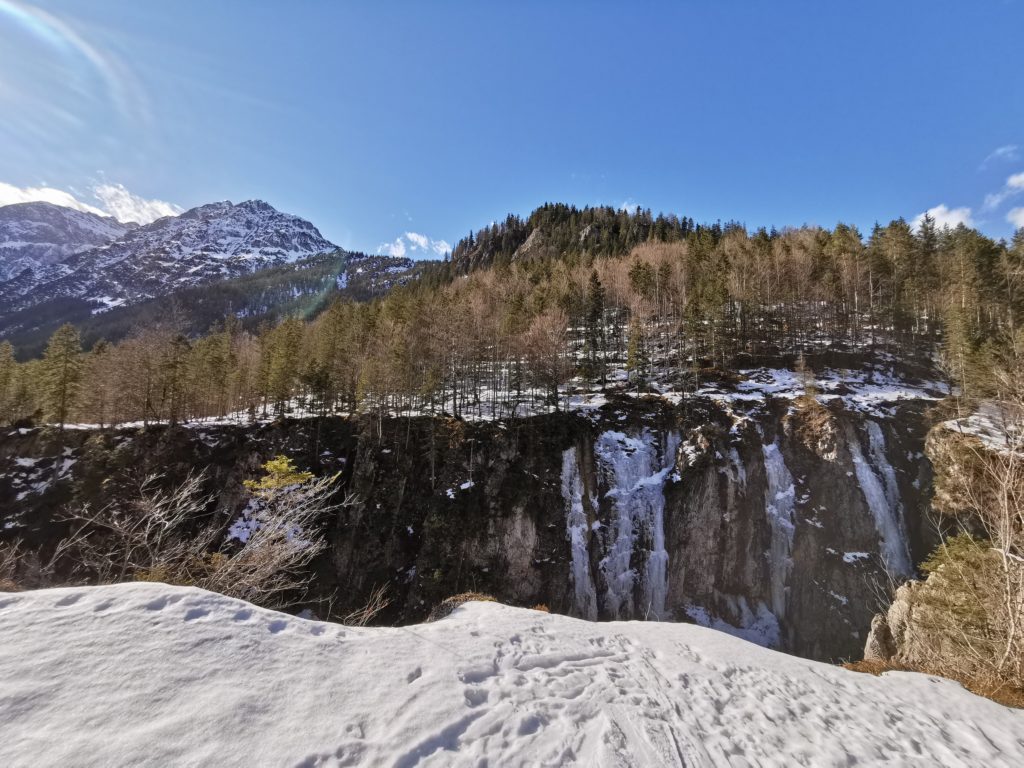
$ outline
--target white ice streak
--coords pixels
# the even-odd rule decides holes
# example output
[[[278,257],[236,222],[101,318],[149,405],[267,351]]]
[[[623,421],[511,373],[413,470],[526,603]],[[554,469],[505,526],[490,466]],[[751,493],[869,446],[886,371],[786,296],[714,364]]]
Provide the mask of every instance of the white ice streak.
[[[667,576],[668,554],[665,547],[664,526],[664,484],[675,464],[675,457],[680,441],[678,433],[669,433],[664,452],[659,452],[656,437],[646,429],[636,438],[617,431],[607,431],[598,438],[595,451],[608,488],[606,497],[612,500],[616,515],[610,525],[610,546],[600,565],[606,589],[605,608],[609,618],[627,616],[659,620],[666,618]],[[633,553],[641,542],[648,544],[641,583],[643,605],[634,606],[634,590],[639,575]]]
[[[885,456],[884,438],[878,424],[868,420],[868,433],[871,454],[878,468],[878,474],[864,455],[858,436],[851,426],[847,431],[848,444],[855,473],[869,509],[874,519],[880,540],[880,555],[887,570],[894,576],[908,576],[913,572],[902,517],[902,506],[899,500],[899,493],[894,471]]]
[[[583,505],[583,487],[580,475],[576,449],[572,447],[563,452],[561,480],[563,498],[565,502],[566,512],[566,528],[571,550],[571,568],[570,575],[573,591],[572,615],[591,620],[597,620],[597,595],[591,571],[588,547],[590,527],[587,515]]]
[[[765,507],[771,535],[768,556],[771,610],[780,619],[784,617],[787,603],[787,582],[792,565],[791,553],[794,531],[795,486],[793,478],[785,463],[783,455],[777,442],[762,445],[767,482],[765,494]]]

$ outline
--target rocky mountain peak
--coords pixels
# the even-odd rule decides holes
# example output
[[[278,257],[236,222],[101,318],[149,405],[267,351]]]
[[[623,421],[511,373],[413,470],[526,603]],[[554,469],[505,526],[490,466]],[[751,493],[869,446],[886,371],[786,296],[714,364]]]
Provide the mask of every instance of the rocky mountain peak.
[[[129,304],[219,279],[230,278],[337,250],[311,223],[299,217],[280,212],[263,200],[249,200],[236,204],[226,200],[196,207],[176,216],[168,216],[142,226],[130,227],[112,219],[37,202],[0,208],[0,303],[12,314],[55,299],[79,299],[101,311],[107,307]],[[4,324],[4,312],[0,312],[0,329]]]

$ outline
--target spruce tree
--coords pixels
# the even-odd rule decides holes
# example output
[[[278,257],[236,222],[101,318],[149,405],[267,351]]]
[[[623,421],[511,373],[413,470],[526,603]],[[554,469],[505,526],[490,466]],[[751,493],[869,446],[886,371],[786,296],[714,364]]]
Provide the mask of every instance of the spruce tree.
[[[650,367],[642,323],[634,319],[630,326],[626,368],[631,380],[635,383],[638,392],[647,385]]]
[[[68,416],[79,392],[82,374],[81,346],[79,333],[75,327],[69,324],[64,324],[50,337],[44,357],[42,376],[45,415],[59,424],[59,429],[63,431]]]
[[[603,389],[605,385],[606,375],[606,367],[605,354],[606,350],[604,314],[605,306],[605,292],[595,269],[589,279],[585,311],[586,336],[585,341],[585,353],[586,376],[593,382],[599,381]]]

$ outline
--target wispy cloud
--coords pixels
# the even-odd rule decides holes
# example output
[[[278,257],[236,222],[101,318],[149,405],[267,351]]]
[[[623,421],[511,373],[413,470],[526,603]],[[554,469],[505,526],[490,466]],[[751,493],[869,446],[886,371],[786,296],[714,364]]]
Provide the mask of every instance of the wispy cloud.
[[[184,210],[180,207],[168,202],[156,199],[147,200],[129,191],[122,184],[103,184],[94,188],[93,193],[96,199],[102,202],[103,208],[120,221],[146,224],[166,216],[174,216],[179,214]]]
[[[171,203],[155,199],[146,199],[131,192],[120,184],[101,184],[92,188],[91,193],[98,205],[84,202],[70,192],[44,185],[36,187],[22,187],[0,182],[0,206],[30,202],[47,202],[55,205],[104,216],[111,216],[123,222],[149,223],[161,217],[180,214],[183,209]]]
[[[414,232],[405,232],[394,240],[389,242],[383,243],[378,246],[378,254],[399,257],[409,256],[413,258],[428,256],[441,256],[451,251],[451,245],[445,240],[436,240],[422,234]]]
[[[997,208],[1008,199],[1024,191],[1024,171],[1008,177],[1002,189],[995,193],[986,195],[983,206],[984,210],[993,210]]]
[[[623,202],[622,202],[618,209],[621,211],[625,211],[636,214],[641,208],[640,204],[636,203],[632,198],[628,198]]]
[[[1006,220],[1016,228],[1024,228],[1024,207],[1018,207],[1012,209],[1007,213]]]
[[[80,201],[67,191],[45,186],[33,187],[19,187],[6,183],[0,182],[0,206],[22,203],[35,202],[45,202],[60,206],[104,216],[108,215],[105,211]]]
[[[926,214],[932,217],[939,228],[949,227],[954,228],[960,224],[970,227],[975,226],[972,217],[972,211],[970,207],[949,208],[946,204],[941,204],[927,210]],[[923,212],[913,220],[913,228],[918,230],[925,216]]]
[[[991,164],[998,162],[1012,162],[1018,160],[1020,156],[1019,151],[1019,146],[1010,144],[999,147],[994,150],[984,159],[978,169],[983,170]]]

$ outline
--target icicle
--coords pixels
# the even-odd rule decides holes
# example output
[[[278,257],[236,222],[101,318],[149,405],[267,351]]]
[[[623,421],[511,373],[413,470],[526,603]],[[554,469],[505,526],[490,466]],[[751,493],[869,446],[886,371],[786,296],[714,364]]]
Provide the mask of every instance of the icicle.
[[[787,596],[786,584],[792,566],[791,551],[795,525],[794,521],[795,489],[793,478],[786,465],[777,442],[762,446],[767,480],[766,495],[766,513],[771,532],[771,540],[769,552],[770,598],[772,612],[780,619],[785,615]]]
[[[738,451],[734,446],[729,449],[729,457],[732,467],[733,480],[737,483],[740,489],[744,489],[746,485],[746,470]]]
[[[633,616],[659,620],[666,617],[667,577],[668,555],[665,544],[664,525],[664,482],[674,466],[680,439],[678,433],[669,433],[664,452],[660,459],[655,438],[646,428],[639,437],[631,437],[616,431],[605,432],[598,439],[595,450],[609,487],[606,496],[613,500],[616,516],[610,527],[610,546],[600,565],[606,591],[604,605],[613,618]],[[634,588],[640,575],[633,563],[633,554],[637,543],[646,531],[650,544],[640,582],[643,604],[634,607]]]
[[[899,516],[902,520],[902,506],[896,472],[889,462],[886,455],[886,444],[883,432],[880,425],[876,421],[866,420],[866,427],[869,440],[869,451],[873,465],[879,472],[884,483],[886,496],[890,509],[899,510]]]
[[[566,528],[571,550],[571,577],[573,588],[573,596],[572,615],[591,620],[597,620],[597,606],[596,591],[591,573],[588,549],[588,518],[583,506],[583,488],[578,465],[575,448],[569,448],[563,452],[561,480],[563,497],[566,509]]]
[[[858,437],[852,428],[848,429],[847,439],[857,479],[874,520],[880,539],[880,555],[887,570],[894,576],[910,576],[912,569],[907,541],[902,520],[902,508],[898,498],[898,489],[894,471],[885,456],[884,438],[878,424],[868,420],[868,433],[872,455],[878,466],[883,479],[879,477],[865,457]],[[892,472],[891,480],[885,476]]]

